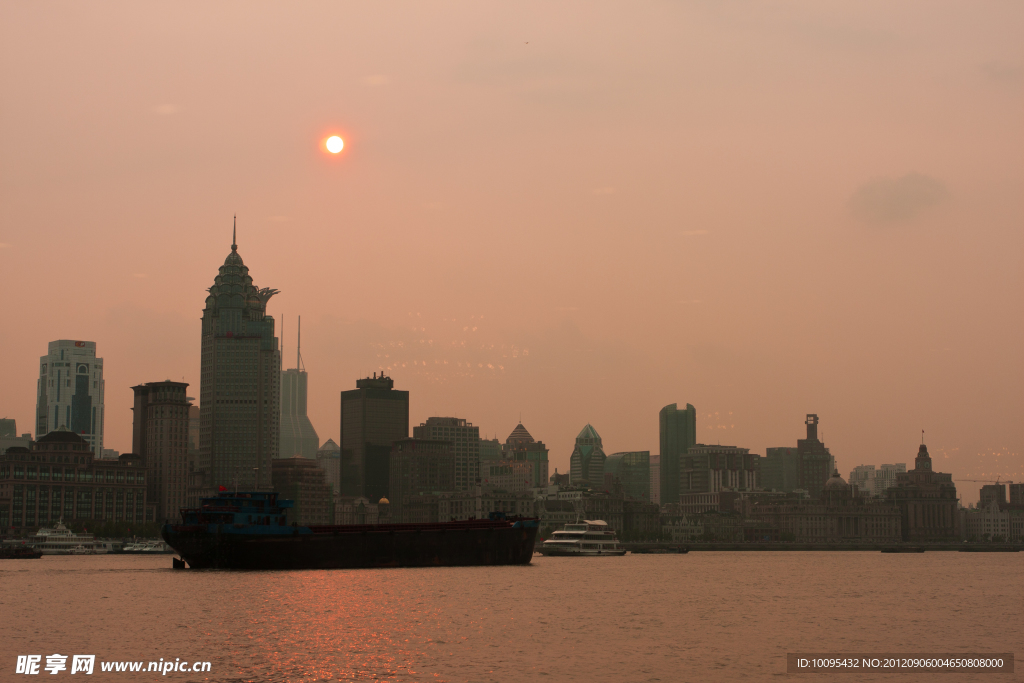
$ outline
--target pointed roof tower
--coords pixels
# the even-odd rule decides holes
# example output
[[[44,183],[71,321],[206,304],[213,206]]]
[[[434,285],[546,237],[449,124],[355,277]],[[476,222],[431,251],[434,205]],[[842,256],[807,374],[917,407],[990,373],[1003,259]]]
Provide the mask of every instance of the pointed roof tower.
[[[513,444],[534,443],[535,440],[521,422],[520,422],[506,440],[506,444]]]

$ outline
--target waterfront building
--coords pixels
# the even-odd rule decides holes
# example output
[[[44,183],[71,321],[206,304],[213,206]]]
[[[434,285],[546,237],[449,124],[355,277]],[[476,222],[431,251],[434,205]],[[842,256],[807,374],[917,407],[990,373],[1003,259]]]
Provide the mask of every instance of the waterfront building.
[[[873,495],[883,497],[886,495],[886,491],[896,483],[898,475],[907,472],[906,463],[896,463],[894,464],[882,464],[875,473]]]
[[[273,317],[267,314],[267,303],[279,290],[256,287],[238,251],[234,235],[231,249],[208,291],[201,323],[201,359],[199,452],[190,478],[189,505],[197,505],[201,498],[215,497],[220,485],[231,489],[268,490],[272,484],[271,461],[277,456],[279,449],[281,361]]]
[[[397,522],[410,522],[408,508],[412,499],[428,494],[438,494],[442,492],[452,492],[455,488],[457,462],[453,449],[452,441],[445,439],[414,438],[398,439],[392,446],[390,457],[390,477],[389,494],[385,498],[390,501],[392,518]]]
[[[475,426],[463,419],[451,417],[431,417],[413,429],[413,437],[420,439],[428,439],[448,441],[455,459],[455,472],[454,491],[469,490],[480,483],[480,455],[479,451],[480,445],[479,427]]]
[[[814,414],[807,414],[805,422],[808,438],[798,440],[796,450],[787,447],[767,449],[764,467],[765,474],[762,487],[782,491],[807,490],[812,498],[818,498],[824,485],[835,468],[834,458],[818,437],[818,416]]]
[[[619,452],[608,456],[604,464],[605,488],[611,491],[617,491],[621,489],[626,498],[636,500],[649,500],[651,467],[649,451],[637,451],[635,452]]]
[[[901,540],[902,521],[899,507],[889,501],[867,498],[860,495],[856,487],[847,484],[835,470],[832,475],[821,488],[818,498],[806,501],[756,502],[747,510],[750,517],[777,528],[780,539],[801,542],[892,542]]]
[[[186,395],[187,383],[167,381],[151,382],[132,387],[134,393],[132,451],[143,459],[148,471],[147,484],[147,499],[155,504],[157,520],[180,520],[180,508],[186,507],[188,480],[188,425],[190,404]]]
[[[96,356],[96,343],[91,341],[57,340],[48,343],[48,353],[40,358],[40,371],[37,385],[36,434],[37,439],[46,434],[63,428],[80,435],[89,443],[90,450],[95,453],[102,453],[104,428],[104,396],[103,359]]]
[[[120,452],[115,449],[104,448],[101,455],[97,459],[112,460],[116,460],[120,456]]]
[[[0,503],[0,528],[13,528],[17,531],[44,526],[63,518],[65,523],[75,520],[108,521],[135,523],[152,522],[155,517],[155,505],[147,500],[146,468],[141,457],[134,454],[123,454],[115,461],[96,459],[88,441],[80,435],[66,430],[59,430],[49,433],[32,442],[29,448],[13,447],[0,457],[0,499],[10,502]]]
[[[570,458],[570,482],[576,486],[603,488],[604,484],[604,468],[606,456],[603,450],[602,439],[593,427],[588,423],[576,437],[575,446]]]
[[[314,460],[297,455],[284,459],[272,459],[272,479],[273,489],[278,492],[281,498],[295,502],[289,518],[300,525],[327,525],[332,523],[334,518],[332,489],[325,479],[324,472]]]
[[[660,474],[660,490],[659,503],[664,504],[678,502],[680,493],[680,460],[687,452],[690,447],[696,444],[696,411],[693,405],[689,404],[682,410],[678,409],[677,404],[673,403],[662,408],[659,414]]]
[[[749,449],[730,446],[697,444],[690,447],[687,452],[680,460],[680,483],[678,488],[680,495],[727,490],[742,491],[752,491],[759,487],[760,456],[749,453]]]
[[[988,506],[993,502],[999,505],[1007,503],[1006,490],[1006,485],[1001,483],[996,484],[987,484],[982,486],[979,493],[980,500],[978,506],[980,508],[984,508]]]
[[[1012,534],[1011,519],[1011,510],[1003,509],[997,500],[990,500],[985,504],[975,509],[963,509],[959,510],[961,522],[961,535],[964,540],[976,542],[981,541],[1014,542],[1021,540],[1019,534]]]
[[[649,487],[649,495],[652,503],[661,504],[660,473],[660,454],[655,454],[650,456]]]
[[[932,462],[926,446],[922,443],[915,461],[915,469],[898,475],[896,485],[887,490],[887,500],[900,508],[902,538],[906,541],[935,541],[957,539],[957,525],[959,521],[956,489],[949,474],[932,471]]]
[[[357,380],[355,389],[341,392],[341,415],[339,444],[341,448],[340,481],[340,494],[346,497],[365,497],[372,502],[386,496],[390,480],[389,467],[392,443],[409,436],[409,392],[394,389],[394,381],[389,377],[375,374],[371,377]]]
[[[0,439],[13,438],[17,436],[16,420],[5,418],[0,420]]]
[[[389,511],[390,505],[387,498],[380,499],[380,502],[372,502],[364,497],[350,497],[334,496],[334,524],[340,525],[389,523],[393,521]]]
[[[503,447],[503,459],[513,461],[524,461],[529,463],[531,471],[530,475],[532,487],[540,487],[545,485],[548,480],[548,458],[549,452],[543,442],[535,440],[520,421],[507,438]]]
[[[311,459],[316,458],[319,445],[319,438],[307,414],[307,400],[308,378],[301,355],[301,317],[300,315],[295,368],[284,370],[281,379],[281,419],[278,457],[287,458],[296,455]]]

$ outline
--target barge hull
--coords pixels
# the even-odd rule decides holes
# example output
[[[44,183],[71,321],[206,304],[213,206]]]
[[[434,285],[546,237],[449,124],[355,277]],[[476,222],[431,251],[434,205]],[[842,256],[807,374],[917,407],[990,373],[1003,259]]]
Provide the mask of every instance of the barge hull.
[[[385,526],[299,528],[282,533],[264,534],[234,533],[230,525],[212,525],[213,529],[168,525],[163,528],[163,539],[194,569],[288,570],[301,569],[343,569],[397,567],[519,565],[530,564],[539,527],[537,520],[525,520],[515,524],[445,527],[441,525],[402,525],[390,529]]]

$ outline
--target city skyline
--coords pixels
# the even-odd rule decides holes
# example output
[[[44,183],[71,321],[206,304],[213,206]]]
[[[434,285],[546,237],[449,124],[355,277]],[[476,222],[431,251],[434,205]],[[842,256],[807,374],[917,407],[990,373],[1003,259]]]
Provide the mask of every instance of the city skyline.
[[[5,8],[4,43],[22,66],[7,73],[0,257],[11,307],[0,335],[0,415],[32,425],[33,360],[55,338],[96,341],[105,360],[105,439],[116,451],[129,449],[131,386],[166,379],[200,385],[195,340],[196,312],[225,243],[225,222],[237,211],[247,263],[276,288],[274,314],[303,317],[310,417],[322,440],[337,437],[338,391],[382,368],[412,395],[411,425],[439,414],[469,419],[486,434],[507,434],[521,417],[551,450],[551,467],[565,473],[578,427],[592,423],[610,452],[658,450],[656,412],[674,402],[698,407],[698,440],[764,451],[797,438],[796,419],[817,412],[840,468],[904,461],[924,428],[935,461],[961,478],[1022,478],[1024,302],[1020,117],[1024,61],[1017,30],[1020,8],[931,5],[928,11],[795,4],[773,10],[689,5],[649,7],[628,16],[613,8],[527,8],[511,22],[497,7],[468,7],[465,21],[413,7],[384,40],[379,31],[393,22],[385,8],[319,6],[314,21],[296,20],[287,8],[253,8],[242,31],[213,9],[126,10],[119,25],[73,5],[54,18],[20,5]],[[335,132],[346,139],[338,157],[323,152],[321,140]],[[147,41],[135,42],[126,26],[147,26]],[[367,27],[341,42],[338,27]]]

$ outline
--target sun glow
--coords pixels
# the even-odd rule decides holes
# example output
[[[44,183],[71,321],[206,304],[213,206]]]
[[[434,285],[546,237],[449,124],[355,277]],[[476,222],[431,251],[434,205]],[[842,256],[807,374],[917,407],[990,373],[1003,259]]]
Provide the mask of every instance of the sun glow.
[[[341,152],[344,147],[344,141],[340,137],[335,135],[328,138],[326,142],[326,149],[333,154]]]

